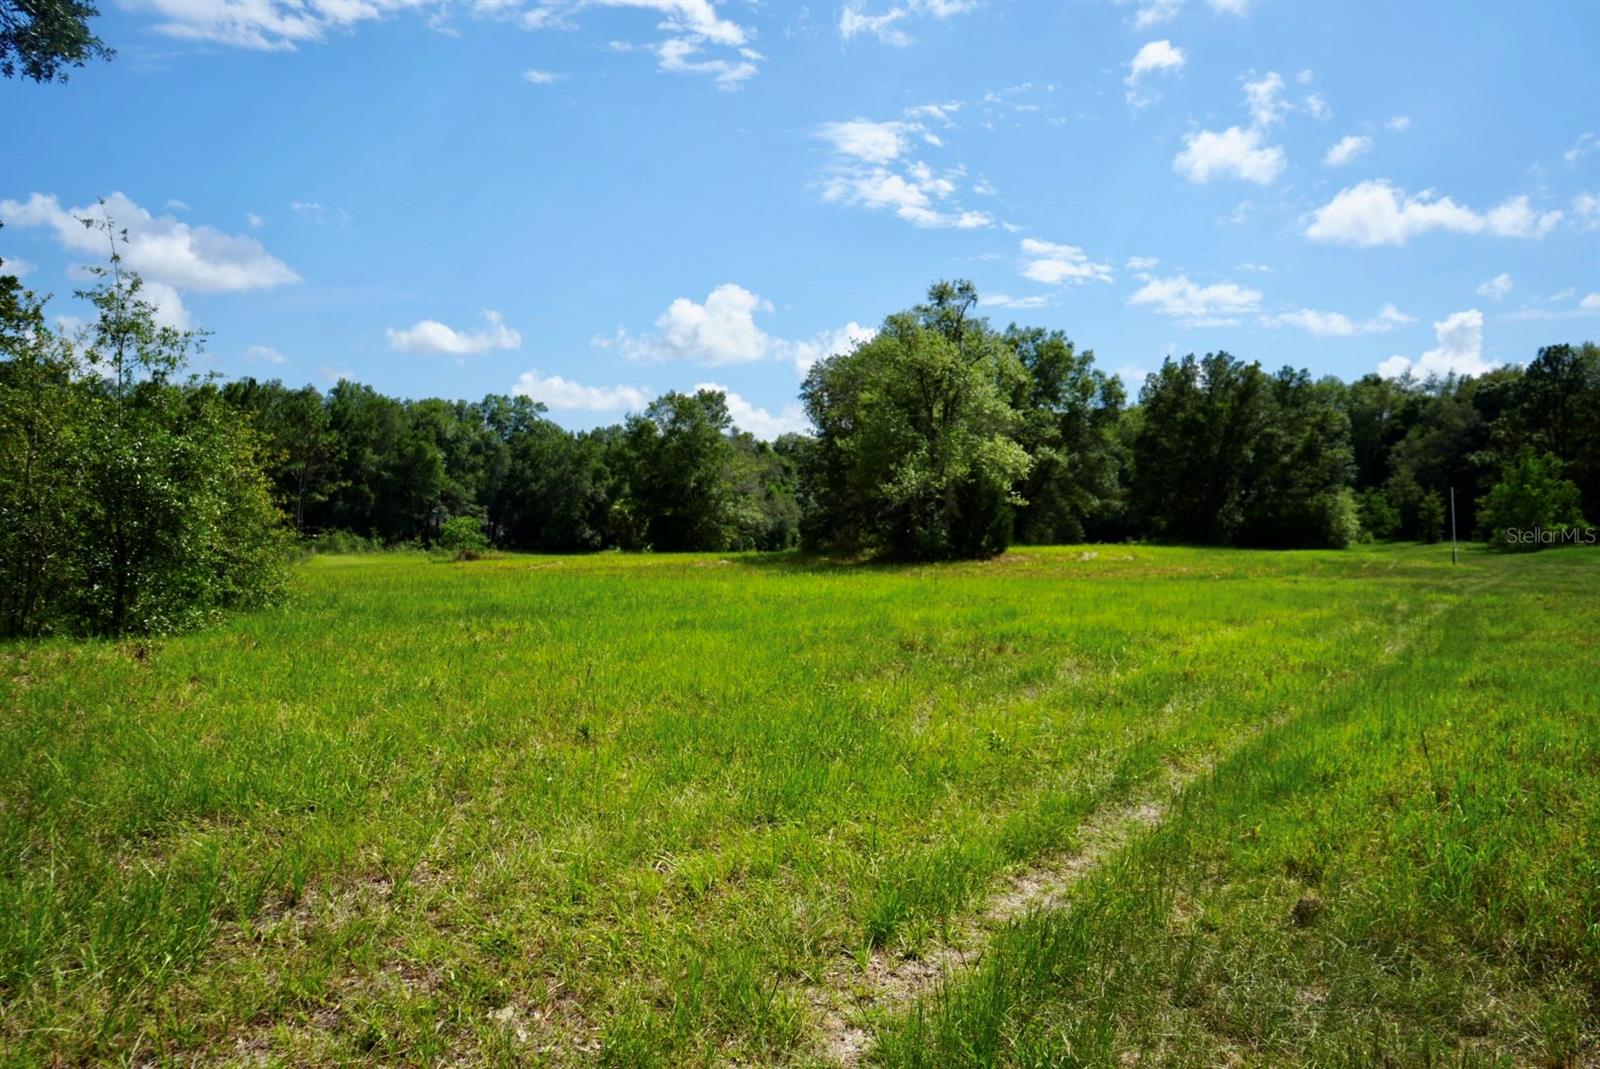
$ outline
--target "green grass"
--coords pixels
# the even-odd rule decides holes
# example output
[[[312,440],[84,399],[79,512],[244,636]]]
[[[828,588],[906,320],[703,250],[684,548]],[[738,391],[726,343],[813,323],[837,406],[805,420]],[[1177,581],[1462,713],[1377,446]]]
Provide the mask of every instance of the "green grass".
[[[148,643],[49,642],[0,649],[0,1063],[813,1064],[820,1046],[808,991],[843,960],[925,953],[953,937],[1010,874],[1072,849],[1083,820],[1219,755],[1163,821],[1075,888],[1069,908],[1032,915],[998,933],[981,962],[915,1004],[873,1014],[874,1058],[890,1064],[1590,1065],[1600,1046],[1600,558],[1581,548],[1517,557],[1406,546],[1288,554],[1105,546],[1018,550],[989,563],[911,568],[836,566],[780,557],[519,557],[447,565],[412,556],[319,557],[300,569],[292,604],[207,633]]]

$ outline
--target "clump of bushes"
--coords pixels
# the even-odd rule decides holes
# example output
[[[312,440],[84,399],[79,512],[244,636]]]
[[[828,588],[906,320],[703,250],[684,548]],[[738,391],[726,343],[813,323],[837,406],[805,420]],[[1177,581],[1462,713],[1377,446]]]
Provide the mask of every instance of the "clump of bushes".
[[[99,311],[95,324],[71,337],[48,328],[41,302],[12,278],[0,278],[0,458],[0,632],[17,636],[57,632],[113,635],[176,632],[202,625],[228,609],[260,606],[278,599],[286,582],[290,540],[259,463],[254,434],[222,400],[213,382],[200,380],[175,381],[201,340],[196,334],[156,325],[154,306],[143,298],[140,278],[122,270],[111,223],[92,223],[106,233],[113,255],[92,289],[78,293]]]
[[[481,521],[474,516],[462,515],[451,518],[441,525],[436,542],[439,548],[453,555],[453,560],[468,561],[480,559],[489,547],[489,541],[483,531]]]
[[[1569,532],[1584,526],[1579,488],[1564,476],[1564,464],[1553,454],[1528,451],[1507,464],[1500,480],[1485,497],[1479,506],[1481,521],[1491,545],[1504,550],[1524,551],[1562,544],[1570,540]]]

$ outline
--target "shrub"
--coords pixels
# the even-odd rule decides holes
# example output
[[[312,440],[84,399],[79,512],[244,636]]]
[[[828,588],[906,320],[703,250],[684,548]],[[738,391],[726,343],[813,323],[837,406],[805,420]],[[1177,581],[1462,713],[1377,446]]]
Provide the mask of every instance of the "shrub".
[[[1529,550],[1560,542],[1562,532],[1583,525],[1579,487],[1564,477],[1564,468],[1559,458],[1549,453],[1537,454],[1530,451],[1522,454],[1505,466],[1500,480],[1480,503],[1480,521],[1492,545],[1505,550]],[[1533,535],[1535,528],[1554,537],[1548,541]]]
[[[454,554],[457,560],[477,560],[488,547],[488,540],[483,532],[481,521],[474,517],[463,515],[451,518],[441,525],[436,542],[439,547]]]

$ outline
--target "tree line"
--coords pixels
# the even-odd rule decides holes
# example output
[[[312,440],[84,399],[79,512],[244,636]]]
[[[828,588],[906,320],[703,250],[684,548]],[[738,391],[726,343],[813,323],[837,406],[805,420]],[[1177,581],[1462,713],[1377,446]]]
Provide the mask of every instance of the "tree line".
[[[229,606],[267,602],[282,588],[284,548],[436,544],[443,536],[524,551],[808,549],[918,560],[995,555],[1011,544],[1141,539],[1234,546],[1339,548],[1359,539],[1444,538],[1453,487],[1459,530],[1493,540],[1506,527],[1569,528],[1600,514],[1600,349],[1592,344],[1545,347],[1529,364],[1470,377],[1337,380],[1286,367],[1274,373],[1221,352],[1166,360],[1130,402],[1121,383],[1062,332],[1014,325],[1000,330],[975,313],[977,294],[970,282],[938,282],[923,303],[887,317],[874,338],[813,365],[800,391],[814,433],[762,441],[735,428],[721,392],[667,393],[617,425],[573,433],[553,422],[537,400],[494,394],[477,401],[393,398],[348,379],[326,391],[269,381],[181,376],[201,337],[156,326],[137,277],[122,269],[111,224],[102,222],[112,255],[87,297],[99,319],[77,335],[50,329],[40,300],[13,278],[0,279],[0,561],[6,587],[0,598],[7,633],[161,631],[190,626]]]

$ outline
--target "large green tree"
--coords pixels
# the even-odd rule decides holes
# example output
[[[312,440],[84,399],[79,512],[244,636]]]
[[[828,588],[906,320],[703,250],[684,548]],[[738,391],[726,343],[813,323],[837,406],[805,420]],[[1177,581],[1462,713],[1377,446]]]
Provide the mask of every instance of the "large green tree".
[[[926,304],[889,317],[873,340],[813,365],[801,393],[818,435],[818,445],[809,458],[808,496],[817,513],[805,531],[812,544],[859,545],[914,559],[987,556],[1004,550],[1012,537],[1013,508],[1021,502],[1014,488],[1030,469],[1030,458],[1015,436],[1022,418],[1012,401],[1026,392],[1028,376],[1013,348],[970,312],[978,298],[970,282],[934,284]]]

